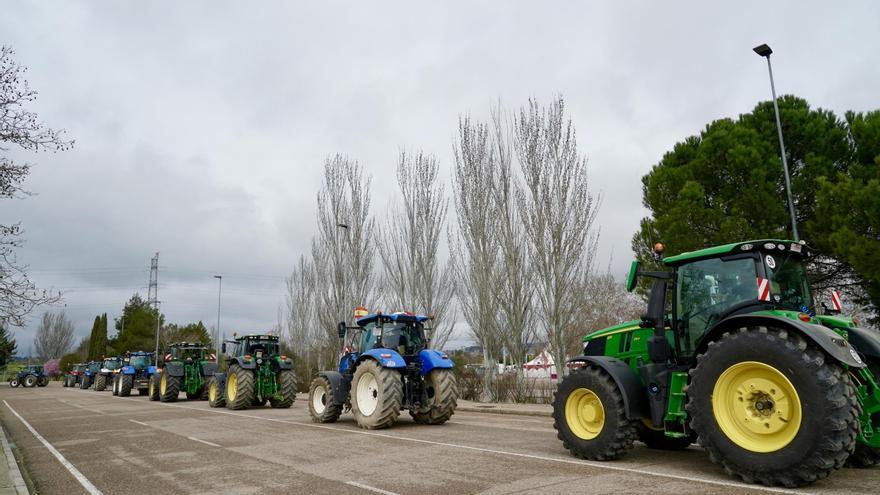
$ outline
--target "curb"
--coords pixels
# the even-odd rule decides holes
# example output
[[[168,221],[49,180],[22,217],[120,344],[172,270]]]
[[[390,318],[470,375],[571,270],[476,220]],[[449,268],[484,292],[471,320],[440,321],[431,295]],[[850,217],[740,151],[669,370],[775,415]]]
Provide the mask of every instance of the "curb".
[[[535,411],[521,410],[506,408],[501,408],[494,406],[488,406],[484,407],[476,406],[457,406],[455,411],[482,413],[506,415],[513,415],[537,417],[552,417],[552,412],[548,411]]]
[[[29,491],[21,473],[20,468],[14,456],[9,442],[6,437],[6,432],[1,425],[0,428],[0,441],[2,444],[3,452],[5,455],[9,477],[13,484],[16,494],[23,495],[28,495]]]

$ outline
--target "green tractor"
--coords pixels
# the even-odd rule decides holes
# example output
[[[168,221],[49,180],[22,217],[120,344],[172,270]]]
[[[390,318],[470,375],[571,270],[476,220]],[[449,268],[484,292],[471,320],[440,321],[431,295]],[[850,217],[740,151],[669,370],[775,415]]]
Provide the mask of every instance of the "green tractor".
[[[208,381],[217,370],[217,365],[214,361],[216,355],[208,353],[207,346],[197,343],[180,342],[170,345],[168,353],[164,357],[164,367],[156,373],[151,376],[148,394],[151,400],[159,400],[163,402],[175,402],[178,398],[180,391],[185,391],[187,399],[207,399]]]
[[[697,439],[713,461],[746,482],[797,487],[822,479],[846,464],[865,467],[880,464],[880,333],[858,327],[858,322],[830,311],[817,316],[806,274],[807,247],[802,243],[783,240],[758,240],[718,246],[661,259],[662,244],[655,246],[656,258],[670,271],[645,271],[634,261],[626,285],[631,292],[640,277],[653,279],[646,315],[637,320],[587,334],[583,353],[566,364],[573,371],[559,382],[553,406],[554,425],[565,448],[578,457],[591,460],[613,460],[627,453],[637,438],[651,448],[684,449]]]
[[[238,336],[233,341],[223,342],[222,348],[227,366],[227,373],[215,373],[208,381],[208,398],[210,407],[225,407],[236,410],[265,405],[267,400],[273,408],[289,408],[295,400],[296,384],[292,359],[280,353],[279,337],[265,334]],[[232,344],[232,348],[227,355],[227,344]]]

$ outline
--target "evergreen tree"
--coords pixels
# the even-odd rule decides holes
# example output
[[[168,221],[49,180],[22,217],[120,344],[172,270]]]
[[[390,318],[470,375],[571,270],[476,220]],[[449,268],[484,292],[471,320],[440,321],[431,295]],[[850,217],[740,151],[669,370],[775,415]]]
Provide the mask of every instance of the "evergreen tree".
[[[91,330],[88,342],[87,360],[91,361],[96,359],[96,351],[97,335],[100,323],[100,316],[96,316]]]
[[[16,353],[16,343],[13,332],[8,331],[5,322],[0,321],[0,366],[5,366]]]
[[[164,318],[138,294],[134,294],[126,304],[124,308],[122,317],[114,323],[118,334],[109,344],[118,355],[129,351],[149,351],[154,349],[158,316],[160,325]]]

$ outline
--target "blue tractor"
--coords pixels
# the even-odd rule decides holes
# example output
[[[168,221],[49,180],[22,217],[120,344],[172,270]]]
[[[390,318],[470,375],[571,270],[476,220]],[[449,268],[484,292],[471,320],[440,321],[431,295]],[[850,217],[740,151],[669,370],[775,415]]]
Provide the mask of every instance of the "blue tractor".
[[[146,396],[150,387],[151,376],[156,373],[156,367],[153,363],[153,359],[154,353],[150,352],[136,351],[138,352],[128,352],[125,357],[123,365],[119,372],[114,375],[113,390],[113,395],[124,397],[130,396],[132,389],[137,389],[140,396]],[[158,394],[158,390],[154,391]]]
[[[365,315],[356,320],[356,327],[347,327],[343,321],[338,324],[338,334],[344,345],[337,371],[321,371],[311,384],[309,391],[309,411],[314,422],[325,423],[335,422],[344,409],[352,412],[358,425],[366,429],[389,428],[396,420],[402,410],[408,410],[414,421],[421,424],[443,424],[453,415],[457,404],[458,390],[452,371],[453,363],[446,354],[428,347],[429,339],[424,324],[430,318],[409,313],[384,314],[378,313]]]
[[[123,359],[120,357],[105,357],[103,360],[102,365],[97,374],[94,375],[94,390],[99,392],[106,390],[107,386],[112,384],[113,378],[119,371],[123,364]]]
[[[10,381],[10,385],[13,387],[17,387],[21,385],[25,387],[33,387],[37,386],[42,387],[48,385],[49,379],[45,374],[42,365],[29,365],[17,373]]]
[[[82,378],[79,384],[81,389],[85,390],[90,388],[99,374],[102,366],[102,361],[90,361],[87,365],[83,373]]]

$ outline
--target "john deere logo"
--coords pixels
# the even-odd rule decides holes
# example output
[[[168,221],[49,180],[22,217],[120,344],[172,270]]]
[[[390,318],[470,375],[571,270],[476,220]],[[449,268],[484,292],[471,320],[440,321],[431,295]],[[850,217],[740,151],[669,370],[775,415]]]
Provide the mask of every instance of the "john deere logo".
[[[850,348],[849,350],[852,356],[857,363],[861,364],[862,362],[861,358],[855,350],[856,349]]]

